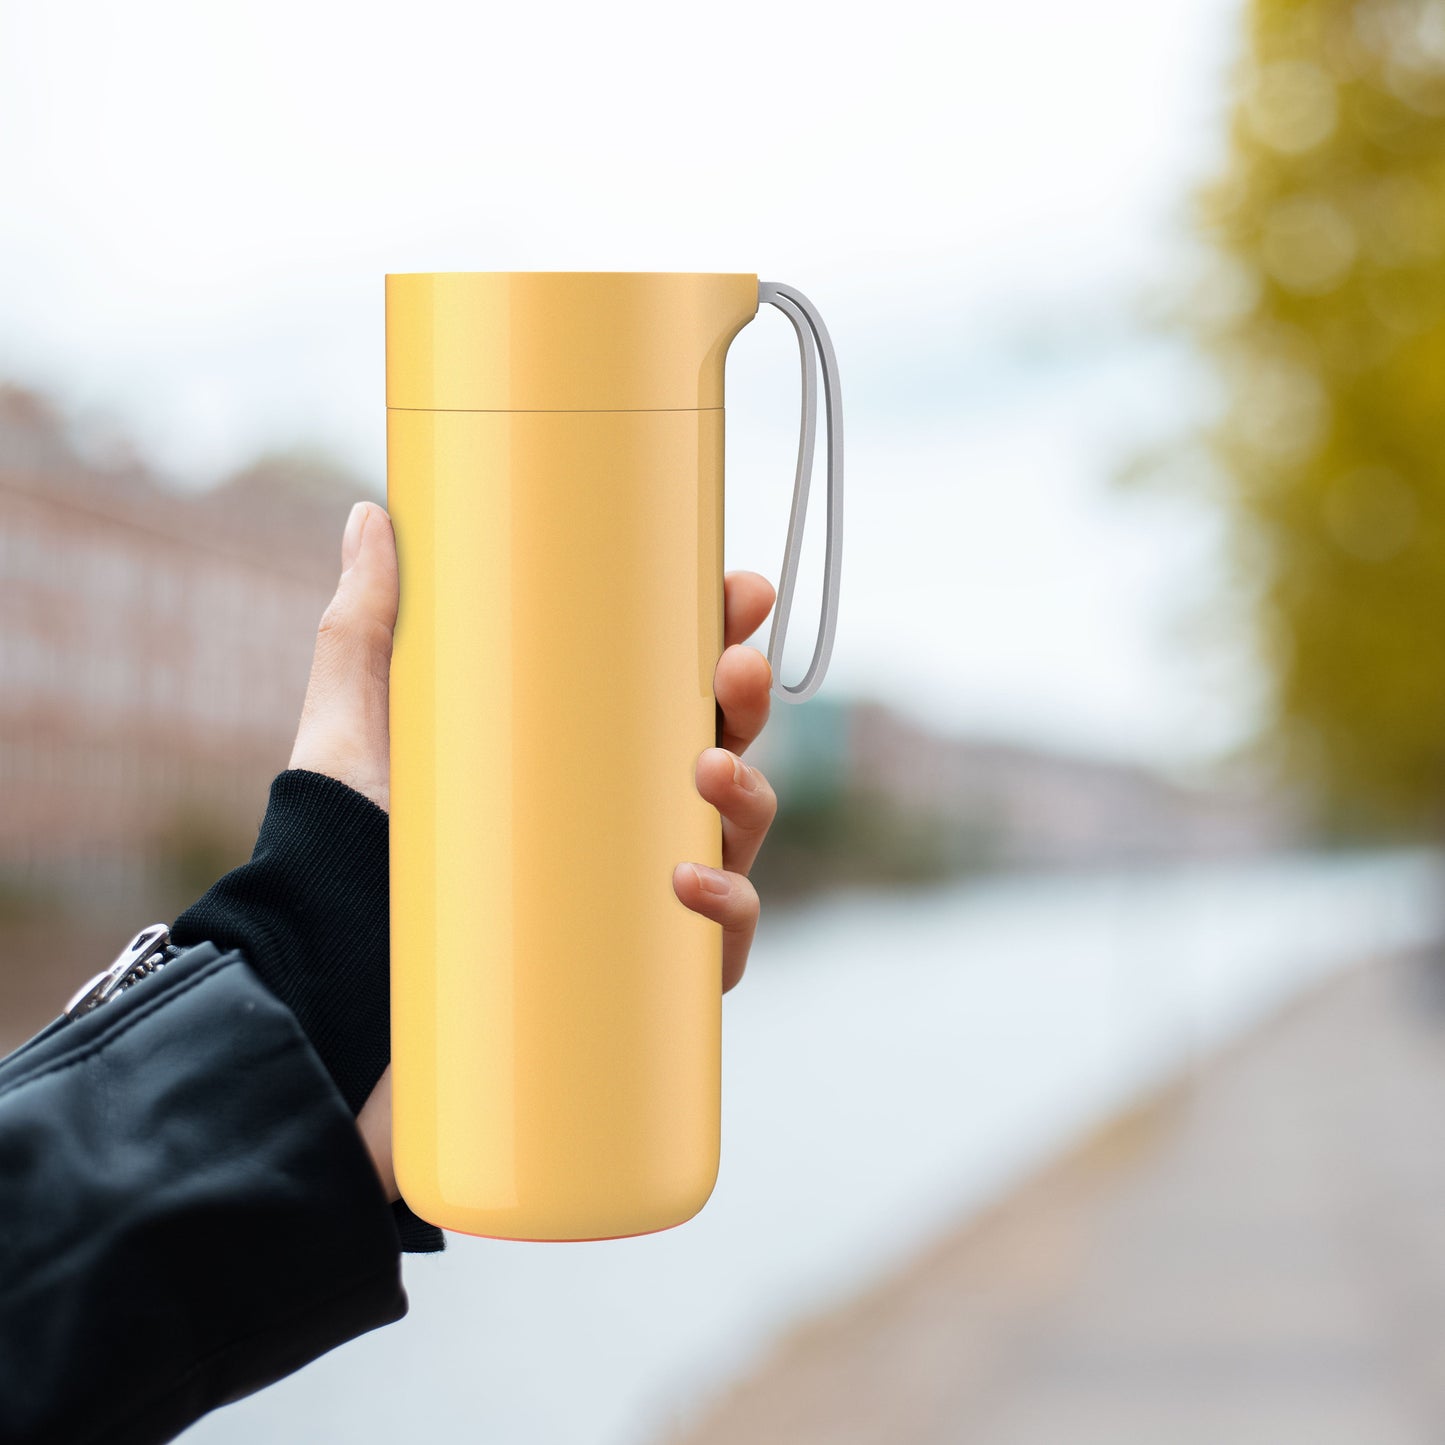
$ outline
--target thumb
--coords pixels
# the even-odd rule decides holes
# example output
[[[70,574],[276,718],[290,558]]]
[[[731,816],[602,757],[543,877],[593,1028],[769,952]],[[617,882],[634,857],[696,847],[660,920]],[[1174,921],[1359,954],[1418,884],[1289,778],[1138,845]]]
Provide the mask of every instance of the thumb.
[[[387,809],[389,802],[388,684],[393,632],[398,609],[398,576],[394,537],[388,513],[375,503],[361,502],[352,508],[342,543],[342,571],[336,592],[321,618],[305,702],[289,765],[335,777]]]

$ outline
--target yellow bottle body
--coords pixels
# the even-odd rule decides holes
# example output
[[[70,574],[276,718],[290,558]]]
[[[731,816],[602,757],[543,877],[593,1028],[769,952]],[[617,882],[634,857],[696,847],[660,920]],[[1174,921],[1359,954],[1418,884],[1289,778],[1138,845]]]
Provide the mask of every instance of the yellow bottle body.
[[[696,756],[716,739],[712,674],[722,646],[723,434],[720,369],[727,341],[748,318],[746,277],[566,277],[388,278],[388,501],[397,533],[402,592],[391,676],[392,981],[395,1163],[401,1193],[421,1216],[450,1229],[511,1239],[583,1239],[638,1234],[680,1223],[702,1207],[717,1177],[720,1100],[720,930],[679,903],[670,884],[676,862],[721,863],[720,818],[694,789]],[[393,399],[465,401],[591,400],[577,358],[604,402],[712,396],[699,376],[716,366],[716,406],[398,406]],[[673,357],[642,356],[632,384],[608,347],[648,351],[633,308],[652,304],[654,340]],[[532,347],[536,355],[510,370],[497,357]],[[546,378],[547,344],[555,346],[555,381]],[[667,283],[638,300],[638,280]]]

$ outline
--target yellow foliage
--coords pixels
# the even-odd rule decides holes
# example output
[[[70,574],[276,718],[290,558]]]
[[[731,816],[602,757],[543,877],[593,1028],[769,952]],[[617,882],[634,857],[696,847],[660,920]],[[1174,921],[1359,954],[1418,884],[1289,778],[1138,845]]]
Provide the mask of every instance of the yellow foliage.
[[[1445,4],[1440,0],[1251,0],[1245,58],[1238,73],[1228,168],[1202,198],[1202,224],[1228,264],[1220,269],[1227,302],[1201,306],[1199,323],[1225,382],[1226,406],[1209,440],[1238,532],[1238,553],[1263,573],[1256,632],[1275,685],[1275,740],[1294,773],[1317,787],[1339,821],[1433,828],[1445,804]]]

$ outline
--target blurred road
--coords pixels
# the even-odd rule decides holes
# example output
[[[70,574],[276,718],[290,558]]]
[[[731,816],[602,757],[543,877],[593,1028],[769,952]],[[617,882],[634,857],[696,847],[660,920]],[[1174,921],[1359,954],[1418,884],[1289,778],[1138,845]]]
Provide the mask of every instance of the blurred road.
[[[723,1170],[709,1206],[685,1227],[627,1241],[556,1246],[451,1237],[445,1256],[407,1259],[411,1314],[397,1325],[362,1336],[273,1387],[217,1412],[187,1433],[188,1445],[362,1445],[416,1439],[524,1445],[651,1445],[704,1418],[711,1402],[765,1363],[803,1321],[822,1318],[886,1281],[1136,1101],[1196,1069],[1362,958],[1394,956],[1440,938],[1441,858],[1429,852],[1261,858],[1225,865],[983,879],[941,889],[838,893],[769,917],[754,951],[747,986],[728,996],[724,1034]],[[945,1331],[923,1330],[918,1351],[945,1382],[985,1352]],[[1047,1282],[1055,1274],[1030,1241],[1022,1262]],[[889,1415],[877,1438],[907,1442]]]
[[[1194,1075],[1192,1082],[1125,1117],[888,1284],[794,1335],[762,1370],[720,1401],[685,1445],[934,1445],[967,1441],[971,1445],[1219,1445],[1428,1445],[1445,1437],[1445,962],[1418,955],[1371,963],[1339,977]]]

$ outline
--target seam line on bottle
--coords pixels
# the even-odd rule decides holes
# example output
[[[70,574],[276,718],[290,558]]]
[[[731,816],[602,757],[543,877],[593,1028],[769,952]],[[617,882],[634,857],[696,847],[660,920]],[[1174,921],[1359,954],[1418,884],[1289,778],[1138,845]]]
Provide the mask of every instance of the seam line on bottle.
[[[517,415],[515,414],[584,414],[679,413],[720,412],[726,409],[722,406],[691,408],[561,408],[550,409],[530,408],[479,408],[399,407],[387,406],[386,411],[433,413]]]

